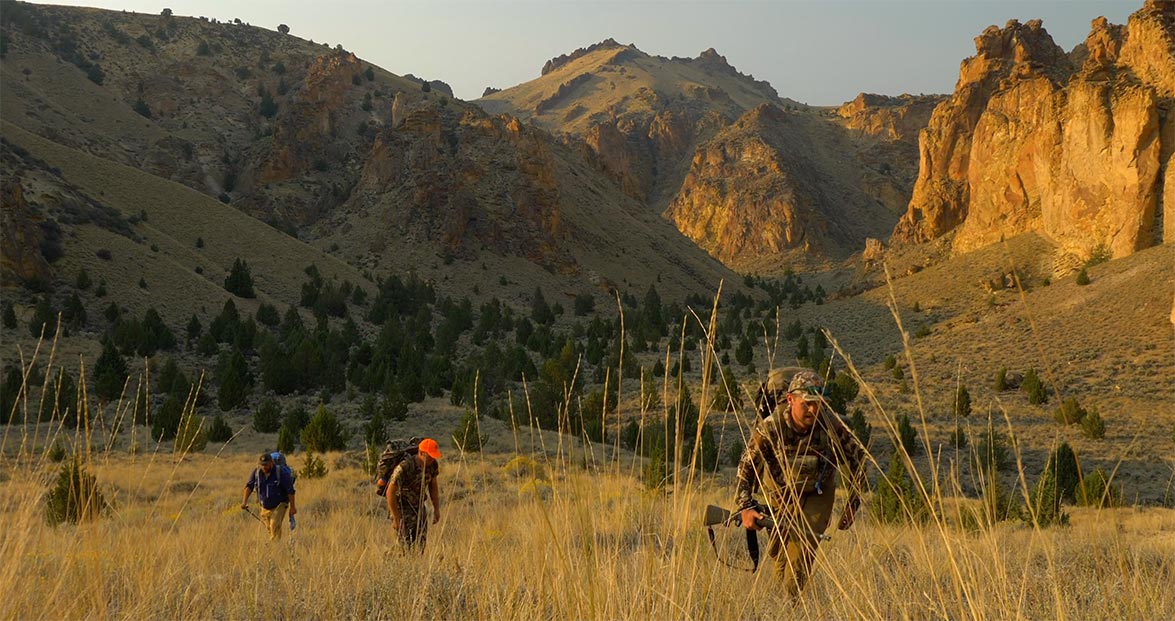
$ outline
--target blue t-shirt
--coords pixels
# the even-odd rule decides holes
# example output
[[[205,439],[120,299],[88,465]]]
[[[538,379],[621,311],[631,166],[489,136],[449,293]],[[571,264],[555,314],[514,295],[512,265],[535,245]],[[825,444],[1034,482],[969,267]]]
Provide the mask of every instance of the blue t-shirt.
[[[295,494],[293,478],[287,473],[283,467],[275,465],[267,476],[259,466],[253,471],[246,485],[248,489],[256,490],[260,502],[263,508],[271,510],[280,504],[288,501],[290,496]]]

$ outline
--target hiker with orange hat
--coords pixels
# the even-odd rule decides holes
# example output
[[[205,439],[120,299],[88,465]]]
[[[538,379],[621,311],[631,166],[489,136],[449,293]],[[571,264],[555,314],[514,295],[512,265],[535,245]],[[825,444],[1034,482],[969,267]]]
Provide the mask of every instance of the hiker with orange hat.
[[[439,522],[441,514],[439,493],[437,479],[441,454],[437,442],[429,437],[420,442],[415,456],[404,460],[396,466],[390,478],[385,495],[393,523],[402,543],[408,547],[417,547],[422,551],[425,545],[428,525],[428,512],[425,506],[425,493],[430,498],[433,509],[432,524]]]

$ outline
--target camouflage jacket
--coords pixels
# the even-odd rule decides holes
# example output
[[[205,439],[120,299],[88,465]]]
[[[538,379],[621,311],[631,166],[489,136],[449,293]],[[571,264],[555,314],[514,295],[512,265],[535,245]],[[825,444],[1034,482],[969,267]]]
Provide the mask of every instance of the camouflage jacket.
[[[430,484],[439,474],[439,464],[433,460],[426,469],[422,469],[416,458],[404,459],[394,470],[390,479],[390,484],[396,486],[396,501],[402,511],[417,513],[425,506],[425,500],[428,496]]]
[[[859,441],[838,414],[826,409],[821,411],[812,429],[806,433],[799,432],[793,428],[785,410],[781,409],[774,415],[761,419],[756,426],[738,465],[736,503],[741,510],[755,505],[754,494],[762,488],[768,489],[778,502],[784,493],[798,495],[820,490],[820,486],[828,486],[835,476],[838,466],[844,466],[856,482],[861,473],[865,452]]]

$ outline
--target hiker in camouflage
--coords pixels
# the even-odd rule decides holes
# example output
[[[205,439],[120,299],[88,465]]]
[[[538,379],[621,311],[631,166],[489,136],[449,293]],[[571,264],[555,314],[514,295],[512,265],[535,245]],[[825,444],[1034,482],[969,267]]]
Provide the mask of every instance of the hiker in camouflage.
[[[845,466],[849,475],[851,497],[838,526],[842,531],[851,526],[858,503],[856,493],[860,489],[864,449],[839,415],[828,407],[824,397],[824,384],[819,375],[808,369],[794,374],[784,393],[782,374],[774,372],[760,391],[760,397],[769,396],[778,404],[769,406],[772,412],[758,422],[738,466],[736,499],[744,529],[759,530],[755,521],[763,517],[752,494],[762,489],[777,525],[770,534],[768,553],[775,560],[776,570],[790,596],[797,597],[810,576],[818,544],[823,537],[832,515],[837,483],[837,466]]]
[[[441,456],[437,442],[429,437],[420,442],[419,449],[414,457],[403,460],[394,470],[386,489],[386,498],[393,525],[403,545],[423,551],[428,527],[428,512],[424,504],[426,492],[433,506],[432,524],[439,522],[441,514],[438,484],[439,465],[438,461]]]

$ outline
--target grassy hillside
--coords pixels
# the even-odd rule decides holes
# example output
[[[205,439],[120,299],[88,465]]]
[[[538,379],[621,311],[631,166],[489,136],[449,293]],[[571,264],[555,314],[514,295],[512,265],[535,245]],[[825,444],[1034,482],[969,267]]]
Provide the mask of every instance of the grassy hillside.
[[[305,277],[303,269],[313,263],[328,278],[342,279],[370,289],[375,285],[347,264],[205,195],[175,183],[56,144],[4,122],[0,126],[5,138],[60,171],[62,182],[115,209],[128,218],[139,218],[134,230],[140,238],[132,239],[89,225],[80,225],[56,271],[66,280],[84,268],[96,282],[103,279],[119,304],[137,315],[152,305],[171,323],[180,327],[193,312],[203,317],[216,312],[231,295],[224,288],[224,279],[237,257],[250,264],[258,296],[255,300],[236,299],[250,313],[262,302],[296,306]],[[96,255],[100,249],[109,250],[112,260],[105,260]],[[140,277],[148,283],[146,289],[139,286]]]

